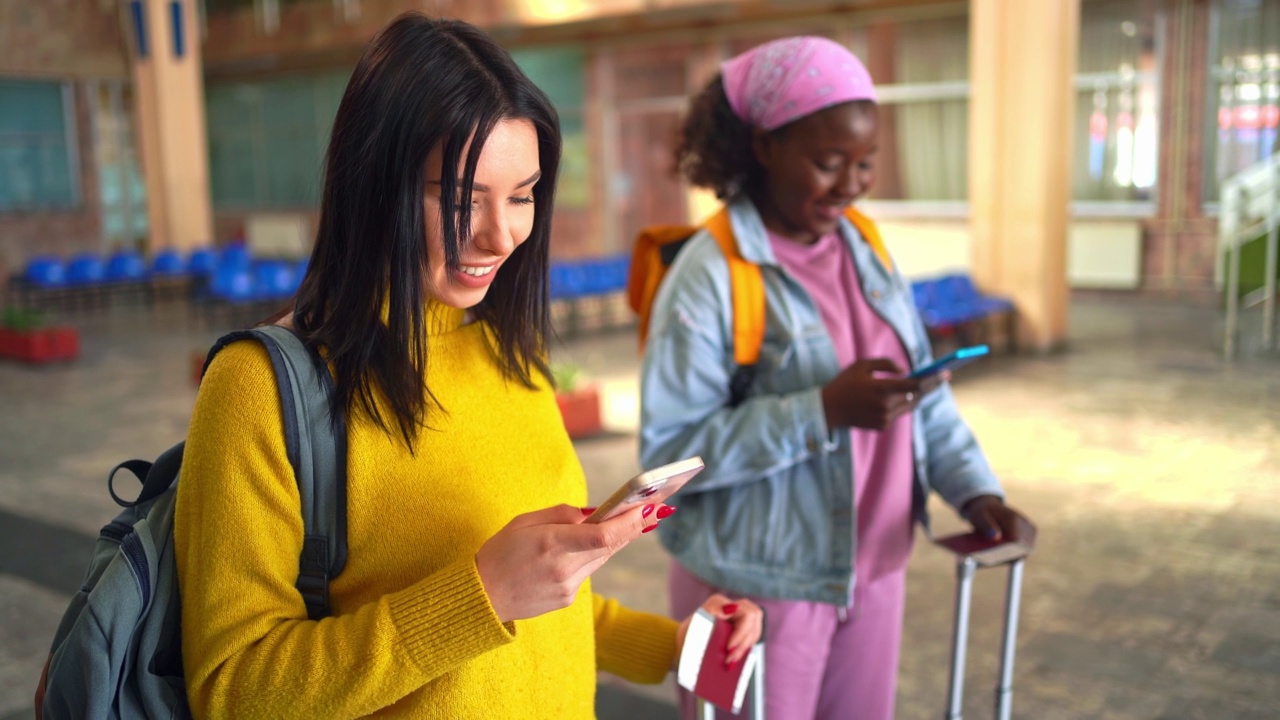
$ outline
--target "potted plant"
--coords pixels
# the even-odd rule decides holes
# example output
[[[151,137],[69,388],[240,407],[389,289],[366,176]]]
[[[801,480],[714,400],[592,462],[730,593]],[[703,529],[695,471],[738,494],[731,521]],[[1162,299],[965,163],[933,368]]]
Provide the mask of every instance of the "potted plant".
[[[556,398],[569,436],[574,439],[596,434],[603,430],[600,393],[598,387],[591,383],[584,382],[584,376],[580,368],[575,365],[566,363],[553,363],[551,369],[556,388]]]
[[[78,334],[74,328],[65,326],[47,326],[42,316],[37,311],[11,307],[6,307],[0,318],[0,357],[11,358],[35,364],[74,359],[79,355]]]

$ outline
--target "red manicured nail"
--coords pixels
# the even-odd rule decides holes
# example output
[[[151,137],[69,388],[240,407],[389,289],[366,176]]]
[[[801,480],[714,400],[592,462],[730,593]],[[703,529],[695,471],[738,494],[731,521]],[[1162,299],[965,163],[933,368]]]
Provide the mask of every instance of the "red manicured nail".
[[[676,512],[677,508],[673,506],[667,506],[665,505],[657,510],[657,518],[660,520],[664,519]]]
[[[726,615],[731,615],[735,613],[738,608],[738,603],[730,603],[722,606],[722,612]]]
[[[642,513],[642,518],[647,518],[654,513],[655,506],[651,504],[643,507]]]
[[[648,533],[658,527],[657,523],[646,527],[642,530],[642,534]]]
[[[590,516],[597,509],[594,507],[585,507],[581,509],[583,516]]]

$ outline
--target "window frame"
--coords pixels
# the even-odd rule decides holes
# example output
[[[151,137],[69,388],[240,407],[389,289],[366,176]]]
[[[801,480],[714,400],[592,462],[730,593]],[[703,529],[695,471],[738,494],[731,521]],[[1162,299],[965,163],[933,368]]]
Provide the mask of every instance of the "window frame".
[[[57,85],[58,89],[62,123],[61,140],[66,150],[68,193],[66,200],[48,201],[38,200],[29,204],[0,205],[0,214],[52,212],[70,212],[82,210],[84,207],[77,117],[76,92],[75,81],[65,78],[56,78],[0,76],[0,84]],[[42,136],[53,137],[54,133],[43,133]]]

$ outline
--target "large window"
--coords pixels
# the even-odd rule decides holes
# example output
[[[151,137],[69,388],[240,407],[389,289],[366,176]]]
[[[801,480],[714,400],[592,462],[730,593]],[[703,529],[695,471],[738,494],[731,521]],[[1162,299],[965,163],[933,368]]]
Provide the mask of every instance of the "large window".
[[[69,83],[55,82],[0,80],[0,211],[19,211],[69,208],[79,203],[74,135],[73,93]]]
[[[557,206],[564,208],[584,208],[588,206],[590,167],[584,117],[585,79],[584,75],[585,51],[576,47],[553,47],[555,48],[517,49],[511,55],[528,77],[548,95],[560,117],[563,146],[557,195]]]
[[[145,251],[149,227],[146,203],[146,191],[134,142],[133,113],[134,102],[131,85],[121,80],[103,80],[89,84],[90,115],[93,131],[94,154],[102,216],[102,237],[105,249],[127,248]]]
[[[867,64],[876,81],[881,107],[880,146],[877,183],[871,199],[960,209],[967,199],[969,83],[969,19],[964,16],[902,21],[884,21],[856,29],[852,48]],[[1078,204],[1147,202],[1151,200],[1156,179],[1158,98],[1158,15],[1155,0],[1086,0],[1082,4],[1076,86],[1077,91],[1072,196]]]
[[[896,23],[888,22],[865,27],[865,52],[856,38],[853,50],[864,59],[877,84],[877,94],[881,107],[879,172],[872,199],[934,202],[957,202],[967,200],[968,84],[969,58],[968,20],[965,16]]]
[[[250,82],[212,82],[207,87],[206,104],[212,195],[217,209],[290,208],[311,207],[317,203],[321,186],[322,162],[334,116],[349,74],[344,72],[297,76]]]
[[[1218,0],[1214,6],[1210,77],[1209,105],[1211,112],[1206,140],[1205,187],[1206,201],[1218,201],[1220,182],[1280,150],[1277,134],[1280,129],[1280,0]]]
[[[1073,152],[1073,199],[1079,202],[1152,202],[1157,170],[1158,127],[1157,14],[1152,0],[1100,0],[1082,3],[1076,82],[1076,116]]]

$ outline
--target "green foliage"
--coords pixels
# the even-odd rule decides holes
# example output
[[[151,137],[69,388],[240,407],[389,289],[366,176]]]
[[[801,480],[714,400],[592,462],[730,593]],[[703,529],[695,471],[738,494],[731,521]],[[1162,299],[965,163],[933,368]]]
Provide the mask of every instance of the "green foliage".
[[[572,392],[577,389],[583,378],[583,373],[580,367],[570,363],[554,362],[551,365],[552,377],[558,392]]]
[[[44,318],[38,311],[10,306],[5,308],[0,316],[0,327],[22,332],[27,332],[42,327],[44,323]]]

